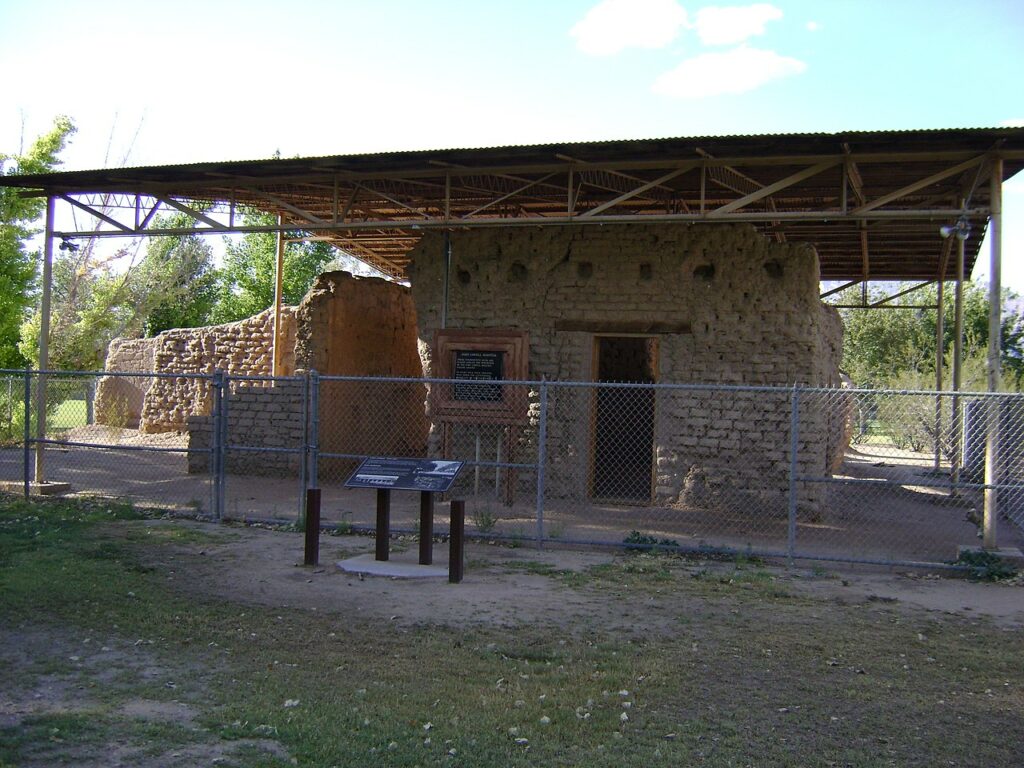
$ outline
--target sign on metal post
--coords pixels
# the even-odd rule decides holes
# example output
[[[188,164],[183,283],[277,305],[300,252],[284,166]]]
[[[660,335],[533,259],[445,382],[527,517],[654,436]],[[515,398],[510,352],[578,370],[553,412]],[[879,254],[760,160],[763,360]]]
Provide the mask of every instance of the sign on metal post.
[[[417,491],[440,492],[447,492],[465,464],[460,461],[402,458],[371,457],[365,459],[343,485],[349,488],[364,488]]]

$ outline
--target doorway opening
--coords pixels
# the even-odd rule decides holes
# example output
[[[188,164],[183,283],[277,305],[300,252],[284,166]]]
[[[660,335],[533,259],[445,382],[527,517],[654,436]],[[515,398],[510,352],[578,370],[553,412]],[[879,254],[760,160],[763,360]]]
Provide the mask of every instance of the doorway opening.
[[[654,475],[654,421],[655,399],[653,389],[597,387],[593,401],[593,456],[591,475],[591,495],[596,499],[647,503],[651,501]],[[657,370],[657,338],[636,336],[597,336],[594,341],[594,380],[601,382],[655,383]]]

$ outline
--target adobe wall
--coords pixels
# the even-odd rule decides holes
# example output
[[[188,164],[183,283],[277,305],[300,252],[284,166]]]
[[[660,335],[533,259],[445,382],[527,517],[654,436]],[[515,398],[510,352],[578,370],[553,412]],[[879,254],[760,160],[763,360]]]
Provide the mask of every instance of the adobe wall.
[[[105,371],[153,371],[163,373],[212,373],[219,368],[235,375],[270,375],[273,331],[273,310],[267,310],[252,317],[233,323],[198,328],[172,329],[148,339],[115,339],[109,347]],[[146,433],[185,431],[190,416],[209,413],[212,405],[209,383],[199,379],[142,377],[105,377],[100,380],[97,395],[97,422],[106,424],[135,427]],[[282,328],[285,339],[283,363],[286,376],[294,370],[295,309],[287,307],[282,312]]]
[[[344,271],[321,274],[298,308],[295,356],[300,368],[317,371],[322,376],[366,376],[418,378],[423,375],[419,356],[416,314],[409,287],[377,278],[354,276]],[[383,384],[322,380],[320,386],[320,434],[322,452],[407,456],[425,455],[428,425],[424,411],[425,389],[422,384]],[[325,459],[320,471],[327,477],[347,475],[352,461]]]
[[[134,429],[139,427],[145,399],[152,382],[151,377],[135,377],[108,376],[98,379],[95,403],[95,419],[99,424]],[[154,368],[154,357],[158,342],[157,338],[136,339],[116,338],[109,344],[105,367],[106,371],[133,372],[152,372]]]
[[[530,331],[529,377],[566,381],[592,381],[593,331],[559,329],[591,326],[611,333],[652,323],[680,332],[658,333],[658,380],[665,383],[790,386],[796,383],[826,387],[837,383],[842,328],[837,315],[820,304],[818,255],[810,245],[769,241],[747,225],[598,225],[581,227],[484,229],[453,232],[447,327],[455,329],[508,328]],[[735,508],[737,501],[771,511],[783,511],[789,471],[789,393],[660,391],[655,408],[656,498],[663,503],[706,505],[716,498]],[[582,390],[552,390],[548,428],[549,484],[552,494],[581,499],[588,496],[591,394]],[[431,351],[443,297],[442,235],[428,232],[412,253],[411,285],[419,323],[420,347],[426,373],[432,374]],[[829,426],[820,408],[801,412],[801,472],[824,474],[829,456]],[[801,489],[801,504],[812,508],[819,501],[817,488]],[[532,425],[518,438],[520,448],[528,451],[533,442]],[[433,450],[438,450],[438,424],[433,424]],[[736,499],[737,488],[752,488],[744,499]]]

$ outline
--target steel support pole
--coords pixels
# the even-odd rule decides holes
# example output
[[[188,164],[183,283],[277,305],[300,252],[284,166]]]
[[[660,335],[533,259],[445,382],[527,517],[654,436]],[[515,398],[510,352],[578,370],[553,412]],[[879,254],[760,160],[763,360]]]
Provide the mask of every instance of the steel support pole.
[[[40,313],[41,319],[39,338],[39,371],[45,371],[49,368],[48,349],[49,343],[52,285],[52,276],[55,200],[54,196],[48,196],[47,201],[44,248],[43,281]],[[45,374],[41,373],[37,377],[36,418],[36,436],[40,441],[46,437],[46,414],[47,398]],[[38,441],[35,448],[35,468],[34,479],[36,484],[40,485],[45,482],[45,444]]]
[[[546,381],[542,379],[540,386],[540,407],[538,431],[536,494],[536,541],[538,548],[543,547],[544,531],[544,508],[546,457],[546,441],[548,394]]]
[[[26,368],[24,376],[24,400],[23,473],[24,495],[27,500],[30,496],[31,472],[31,456],[30,452],[31,438],[31,368]]]
[[[934,470],[937,474],[941,470],[942,454],[942,400],[941,393],[943,389],[943,365],[944,357],[943,353],[944,333],[944,284],[946,259],[944,255],[942,262],[943,273],[937,283],[936,347],[935,367],[936,379],[935,415],[934,420]]]
[[[988,392],[998,392],[1001,384],[1000,359],[1001,355],[1001,297],[1002,183],[1003,163],[1001,158],[995,158],[992,163],[990,186],[990,218],[989,315],[987,373]],[[997,544],[998,492],[995,486],[998,481],[998,449],[1000,402],[998,398],[989,398],[986,410],[985,478],[983,532],[983,548],[996,549]]]
[[[952,421],[954,441],[951,471],[951,485],[954,494],[959,482],[962,465],[963,435],[963,426],[959,394],[962,382],[963,334],[963,286],[965,267],[965,241],[957,238],[957,267],[954,306],[954,329],[952,371]]]
[[[445,230],[443,237],[443,291],[441,313],[441,321],[440,325],[441,329],[447,329],[448,313],[451,259],[451,249],[450,234],[449,230]]]
[[[790,446],[790,462],[789,483],[787,549],[788,558],[791,565],[795,555],[797,528],[797,482],[799,442],[799,389],[794,386],[791,397]]]
[[[283,297],[283,266],[285,246],[285,239],[283,230],[279,230],[277,234],[277,243],[275,267],[275,285],[273,331],[272,356],[272,376],[282,376],[281,365],[282,348],[281,343],[281,324]],[[283,226],[283,219],[279,214],[278,219],[278,227]]]

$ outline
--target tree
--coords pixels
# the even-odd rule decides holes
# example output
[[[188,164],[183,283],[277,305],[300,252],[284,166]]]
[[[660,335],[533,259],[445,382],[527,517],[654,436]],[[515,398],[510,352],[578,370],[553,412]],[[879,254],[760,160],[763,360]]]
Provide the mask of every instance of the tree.
[[[213,264],[212,249],[200,235],[153,237],[147,243],[146,253],[130,283],[129,289],[137,314],[134,330],[150,337],[170,328],[197,327],[207,324],[218,295],[218,275]],[[183,213],[159,218],[155,225],[159,228],[187,227],[193,221]]]
[[[843,347],[843,368],[858,386],[934,389],[935,375],[937,313],[933,310],[905,309],[880,310],[850,309],[841,311],[845,327]],[[979,283],[964,283],[964,389],[985,388],[984,361],[987,354],[989,302],[986,285]],[[1003,383],[1005,389],[1020,390],[1024,382],[1024,316],[1014,308],[1020,299],[1008,291],[1004,291],[1001,336]],[[944,296],[943,335],[944,374],[949,388],[955,329],[955,308],[951,289]],[[915,304],[937,305],[937,287],[931,286],[913,294]],[[840,303],[849,304],[859,297],[859,288],[852,288],[840,295]],[[869,302],[884,297],[882,291],[873,289],[869,294]]]
[[[277,248],[277,234],[272,232],[246,233],[239,241],[228,243],[220,275],[219,294],[210,319],[217,323],[229,322],[246,318],[262,311],[273,305],[275,288],[275,268]],[[300,302],[317,277],[337,257],[337,252],[327,243],[287,243],[284,256],[283,289],[284,304],[296,304]],[[276,218],[266,214],[247,214],[243,220],[247,226],[270,225],[276,223]]]
[[[20,328],[34,301],[38,254],[26,250],[25,241],[40,230],[33,225],[43,213],[46,203],[44,198],[25,198],[20,196],[18,188],[0,188],[0,368],[23,367],[28,361],[19,350]],[[0,172],[4,175],[45,173],[53,170],[61,164],[59,157],[75,129],[68,117],[57,117],[50,131],[37,139],[26,153],[17,155],[0,154]]]

